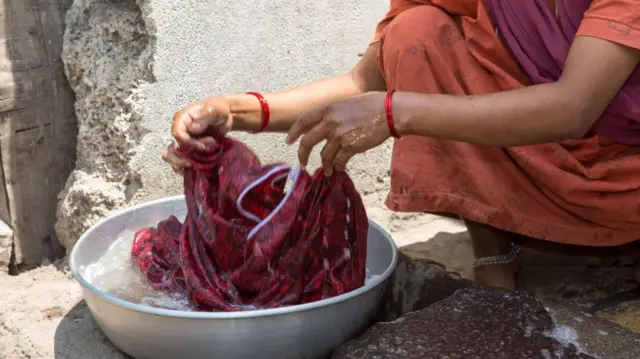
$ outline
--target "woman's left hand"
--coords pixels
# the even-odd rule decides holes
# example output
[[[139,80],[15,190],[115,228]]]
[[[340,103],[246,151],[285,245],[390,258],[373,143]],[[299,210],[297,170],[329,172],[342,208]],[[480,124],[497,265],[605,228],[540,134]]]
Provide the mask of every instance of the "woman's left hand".
[[[386,92],[369,92],[362,95],[331,104],[306,114],[299,118],[290,129],[287,139],[287,144],[292,144],[301,137],[298,154],[301,165],[306,166],[311,152],[315,146],[323,140],[328,140],[321,152],[322,166],[327,175],[331,175],[334,170],[344,170],[349,159],[356,154],[364,152],[381,144],[390,137],[389,127],[386,120],[385,104]]]

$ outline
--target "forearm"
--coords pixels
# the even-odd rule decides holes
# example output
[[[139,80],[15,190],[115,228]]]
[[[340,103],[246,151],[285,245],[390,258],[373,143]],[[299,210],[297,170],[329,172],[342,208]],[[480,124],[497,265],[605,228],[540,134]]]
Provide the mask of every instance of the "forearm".
[[[458,96],[399,93],[394,98],[394,114],[398,110],[399,131],[410,134],[462,141],[478,144],[505,147],[554,142],[582,137],[602,115],[640,62],[640,51],[598,38],[583,36],[575,39],[568,57],[561,77],[557,82],[490,94],[474,96]],[[605,54],[597,61],[593,61],[590,57],[594,53]]]
[[[581,136],[599,115],[585,117],[585,106],[566,95],[565,90],[556,84],[545,84],[515,90],[475,96],[459,96],[410,93],[398,93],[394,95],[393,107],[398,119],[398,129],[401,133],[460,141],[483,145],[506,147],[561,141]]]
[[[267,131],[274,132],[286,132],[301,114],[332,102],[360,94],[361,93],[348,74],[324,79],[288,90],[279,92],[263,94],[269,106],[271,115]],[[259,101],[253,95],[239,94],[228,97],[234,120],[233,130],[244,131],[258,130],[262,119],[262,113]]]
[[[373,44],[368,48],[355,68],[344,75],[331,77],[291,89],[279,92],[263,94],[270,107],[270,118],[269,125],[266,130],[270,132],[286,132],[301,115],[315,109],[346,98],[359,95],[369,91],[384,90],[384,81],[378,70],[376,58],[378,44]],[[233,130],[244,131],[251,131],[259,129],[262,119],[262,115],[259,101],[253,95],[240,94],[228,96],[232,114],[234,118],[233,125]]]

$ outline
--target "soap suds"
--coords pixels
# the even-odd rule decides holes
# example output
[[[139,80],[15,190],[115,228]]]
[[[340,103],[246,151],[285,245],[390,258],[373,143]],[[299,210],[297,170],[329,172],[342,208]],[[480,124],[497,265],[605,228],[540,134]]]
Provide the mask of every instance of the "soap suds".
[[[95,262],[81,269],[80,272],[85,280],[100,290],[112,296],[126,301],[152,307],[183,311],[196,311],[191,305],[186,294],[178,293],[169,293],[153,289],[149,284],[131,257],[131,251],[134,235],[133,231],[125,231],[118,236],[100,258]],[[367,268],[365,284],[376,279],[381,276],[371,273]],[[256,310],[255,306],[243,306],[242,310]]]

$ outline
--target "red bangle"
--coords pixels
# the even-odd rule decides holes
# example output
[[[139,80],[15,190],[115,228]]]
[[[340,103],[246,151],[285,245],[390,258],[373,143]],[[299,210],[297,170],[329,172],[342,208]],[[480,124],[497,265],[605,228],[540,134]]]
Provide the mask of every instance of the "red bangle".
[[[252,132],[250,133],[260,133],[264,131],[267,127],[269,123],[270,119],[270,109],[268,104],[264,97],[259,93],[255,92],[247,92],[247,94],[255,96],[259,101],[261,106],[262,118],[261,126],[260,127],[258,131]]]
[[[396,130],[394,121],[393,117],[392,106],[392,99],[393,95],[395,92],[395,90],[389,90],[386,97],[385,105],[387,122],[389,129],[391,135],[395,138],[399,138],[401,137]]]

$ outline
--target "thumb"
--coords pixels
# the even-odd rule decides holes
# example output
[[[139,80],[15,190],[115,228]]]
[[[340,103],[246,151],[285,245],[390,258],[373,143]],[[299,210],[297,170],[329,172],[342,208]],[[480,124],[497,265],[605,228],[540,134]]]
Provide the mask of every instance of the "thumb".
[[[195,120],[190,124],[188,129],[191,134],[196,136],[201,135],[210,127],[210,121],[207,119],[200,117]]]
[[[202,104],[198,104],[200,105],[195,106],[189,110],[189,114],[193,121],[188,125],[188,131],[193,135],[198,136],[204,134],[210,127],[215,126],[218,121],[218,115],[214,108],[214,107]]]

